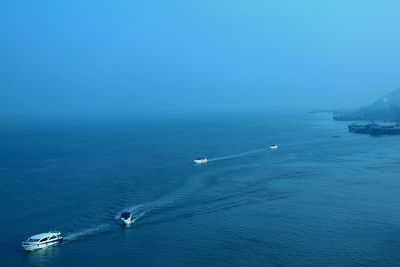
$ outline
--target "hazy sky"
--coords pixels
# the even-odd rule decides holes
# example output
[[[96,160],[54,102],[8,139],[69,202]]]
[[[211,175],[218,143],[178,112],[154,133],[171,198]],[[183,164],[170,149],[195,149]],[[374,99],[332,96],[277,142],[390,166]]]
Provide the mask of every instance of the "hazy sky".
[[[352,106],[363,105],[392,90],[400,87],[400,1],[305,0],[293,1],[244,0],[142,1],[72,1],[26,1],[10,0],[0,2],[0,107],[1,115],[97,114],[159,112],[244,111],[299,108]]]

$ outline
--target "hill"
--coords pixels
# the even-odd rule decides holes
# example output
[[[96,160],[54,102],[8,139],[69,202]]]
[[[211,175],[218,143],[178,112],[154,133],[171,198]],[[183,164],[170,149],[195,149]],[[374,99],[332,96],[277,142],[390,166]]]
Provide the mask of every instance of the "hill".
[[[353,121],[357,120],[364,121],[369,121],[380,120],[387,121],[400,122],[400,89],[397,89],[392,92],[382,97],[371,104],[367,106],[359,108],[359,109],[353,112],[349,113],[338,112],[334,113],[334,119],[342,121]]]

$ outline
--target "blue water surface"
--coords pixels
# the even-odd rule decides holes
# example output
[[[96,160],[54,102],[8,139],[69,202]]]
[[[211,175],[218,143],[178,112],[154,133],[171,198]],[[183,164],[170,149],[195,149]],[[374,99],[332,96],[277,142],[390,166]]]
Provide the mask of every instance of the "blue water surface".
[[[0,266],[396,266],[400,265],[400,136],[373,137],[348,133],[346,123],[333,121],[330,114],[279,113],[275,114],[248,114],[157,116],[124,118],[6,121],[0,122],[0,255]],[[19,243],[31,235],[50,230],[59,230],[66,236],[64,244],[30,253],[24,252]],[[130,210],[137,219],[131,227],[123,227],[117,224],[115,219],[122,210]],[[192,159],[205,155],[210,161],[207,165],[194,165]],[[276,151],[268,149],[271,142],[280,145]]]

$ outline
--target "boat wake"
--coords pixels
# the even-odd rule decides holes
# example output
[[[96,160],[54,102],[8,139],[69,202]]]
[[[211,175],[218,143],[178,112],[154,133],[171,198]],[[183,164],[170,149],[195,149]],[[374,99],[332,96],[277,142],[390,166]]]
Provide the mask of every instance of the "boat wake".
[[[174,194],[166,196],[158,200],[135,205],[126,207],[115,214],[114,221],[111,221],[91,227],[85,228],[81,230],[67,234],[64,238],[65,241],[75,241],[80,239],[90,237],[102,233],[110,232],[118,230],[121,226],[117,222],[120,217],[121,212],[124,211],[130,212],[132,215],[132,224],[136,223],[145,217],[155,215],[162,212],[176,204],[175,202],[183,197],[188,194],[187,189],[179,192],[174,192]],[[256,149],[258,150],[253,150],[242,153],[233,154],[225,156],[209,159],[209,162],[233,159],[243,157],[247,155],[258,153],[267,151],[264,149]],[[192,186],[189,191],[193,190]]]
[[[65,241],[73,241],[78,239],[95,235],[101,233],[112,231],[116,229],[117,229],[117,225],[110,223],[104,223],[106,224],[101,224],[94,227],[90,227],[67,235],[64,238]]]
[[[248,155],[257,153],[264,152],[267,150],[265,149],[256,149],[258,150],[254,150],[242,153],[233,154],[225,156],[215,158],[207,160],[209,161],[207,162],[213,162],[217,161],[226,160],[237,158],[239,158]]]
[[[155,201],[145,203],[128,207],[125,208],[119,212],[115,215],[115,219],[118,219],[121,212],[123,211],[127,211],[131,213],[133,217],[133,221],[136,221],[148,214],[154,213],[161,209],[166,207],[174,203],[176,199],[175,197],[168,197],[170,198],[165,198]]]
[[[115,221],[114,222],[104,223],[93,227],[89,227],[66,235],[64,238],[65,241],[75,241],[84,238],[96,235],[101,233],[110,232],[118,230],[121,226],[116,222],[119,218],[122,211],[128,211],[132,213],[132,224],[133,224],[142,218],[147,214],[155,213],[159,210],[173,203],[175,199],[171,198],[169,199],[164,199],[156,201],[150,202],[128,207],[124,209],[117,213],[114,217]]]

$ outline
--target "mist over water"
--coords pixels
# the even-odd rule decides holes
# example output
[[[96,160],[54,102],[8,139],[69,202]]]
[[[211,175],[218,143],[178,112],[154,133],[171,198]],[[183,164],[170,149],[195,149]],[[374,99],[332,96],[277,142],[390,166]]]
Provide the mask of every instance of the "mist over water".
[[[132,2],[128,1],[92,3],[72,0],[54,3],[47,0],[33,2],[3,1],[0,5],[0,23],[9,27],[0,27],[0,34],[5,37],[0,44],[0,73],[3,78],[0,82],[0,118],[43,118],[140,115],[169,113],[178,114],[269,111],[323,109],[363,106],[399,87],[398,70],[400,38],[398,34],[400,2],[394,1],[333,1],[245,1],[216,1],[206,0],[199,3],[179,1]]]

